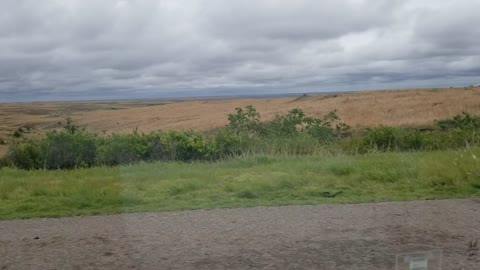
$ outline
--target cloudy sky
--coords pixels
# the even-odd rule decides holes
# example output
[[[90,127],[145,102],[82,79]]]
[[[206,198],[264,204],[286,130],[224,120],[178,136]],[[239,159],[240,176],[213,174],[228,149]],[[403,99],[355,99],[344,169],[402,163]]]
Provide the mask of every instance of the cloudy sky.
[[[413,87],[432,87],[480,84],[480,0],[212,0],[0,0],[0,101],[131,98],[297,92],[311,92]]]

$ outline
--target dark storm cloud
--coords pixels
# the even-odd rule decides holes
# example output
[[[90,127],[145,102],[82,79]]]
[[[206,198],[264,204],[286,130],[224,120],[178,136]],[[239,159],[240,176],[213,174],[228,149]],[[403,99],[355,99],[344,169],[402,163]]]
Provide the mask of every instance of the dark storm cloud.
[[[269,0],[103,0],[2,0],[0,6],[0,101],[32,100],[155,97],[170,95],[202,95],[329,91],[372,88],[444,86],[480,83],[480,30],[479,1],[463,0],[330,0],[326,1],[308,0],[291,1]]]

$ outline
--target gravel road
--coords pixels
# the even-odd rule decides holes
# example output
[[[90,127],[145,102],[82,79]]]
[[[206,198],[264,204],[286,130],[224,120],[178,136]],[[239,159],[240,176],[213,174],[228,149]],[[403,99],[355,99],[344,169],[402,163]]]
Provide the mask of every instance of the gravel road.
[[[395,269],[395,256],[400,253],[438,249],[443,251],[443,270],[480,269],[480,254],[476,240],[480,240],[480,199],[375,203],[348,205],[335,205],[263,207],[240,209],[224,209],[159,213],[141,213],[99,216],[0,221],[0,269],[202,269],[353,269],[378,270]]]

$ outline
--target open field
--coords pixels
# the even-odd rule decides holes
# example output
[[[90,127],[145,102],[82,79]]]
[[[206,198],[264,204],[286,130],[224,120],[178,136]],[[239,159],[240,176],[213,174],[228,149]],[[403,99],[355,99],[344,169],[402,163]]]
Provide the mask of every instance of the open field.
[[[0,242],[0,269],[100,269],[104,268],[131,269],[224,269],[332,269],[394,269],[395,254],[435,247],[444,251],[444,269],[465,270],[480,268],[480,257],[476,242],[479,238],[480,150],[477,137],[478,118],[458,118],[453,124],[464,125],[446,130],[421,130],[382,128],[368,132],[362,137],[341,138],[328,145],[293,125],[294,133],[275,133],[270,137],[257,135],[254,147],[266,146],[258,152],[246,151],[230,156],[217,156],[232,137],[218,137],[224,140],[204,141],[192,133],[173,132],[158,134],[103,137],[69,129],[51,134],[38,144],[27,140],[16,149],[20,162],[32,160],[39,163],[30,168],[53,170],[24,170],[7,167],[0,168],[0,221]],[[141,101],[5,104],[1,105],[2,131],[5,138],[20,126],[28,138],[64,126],[64,117],[71,116],[76,123],[95,133],[130,132],[136,127],[141,131],[184,129],[206,130],[227,124],[226,115],[236,107],[253,104],[266,120],[297,106],[317,118],[336,108],[340,117],[355,128],[380,125],[413,126],[431,125],[436,119],[449,118],[464,111],[478,116],[480,109],[480,89],[461,89],[390,91],[334,95],[319,95],[294,98],[176,101]],[[9,220],[23,218],[110,214],[118,215],[53,219]],[[162,213],[151,212],[235,207],[257,207],[245,209],[224,209]],[[435,199],[473,198],[461,200],[424,201],[384,203],[390,201],[435,200]],[[341,151],[357,144],[367,147],[365,151]],[[127,158],[129,153],[136,158],[126,163],[114,162],[118,157]],[[186,159],[197,152],[211,159]],[[81,165],[59,167],[63,162],[72,160]],[[257,123],[254,127],[266,133],[283,129],[264,129]],[[274,122],[281,127],[289,127],[288,122]],[[304,205],[284,207],[258,207],[258,206]],[[351,203],[381,202],[377,204],[353,204]],[[76,168],[72,170],[54,170],[59,168]],[[119,165],[105,168],[105,164]],[[94,158],[95,163],[85,163]]]
[[[0,170],[0,219],[129,212],[136,211],[167,211],[187,209],[276,205],[329,203],[350,203],[399,200],[458,198],[480,196],[480,148],[455,151],[392,153],[381,153],[351,156],[335,155],[297,156],[255,157],[207,163],[187,163],[165,162],[114,167],[99,167],[87,169],[50,171],[28,171],[6,168]]]
[[[55,102],[17,103],[0,104],[0,139],[6,140],[19,127],[30,128],[29,132],[33,134],[42,134],[46,130],[62,127],[66,117],[71,116],[75,123],[97,133],[119,133],[132,132],[136,127],[140,131],[147,132],[156,130],[185,129],[206,130],[225,125],[227,121],[226,114],[234,112],[234,108],[253,104],[265,120],[271,120],[276,114],[284,113],[293,108],[301,108],[308,114],[319,117],[332,110],[337,110],[340,117],[348,124],[354,127],[364,127],[380,125],[411,126],[432,124],[437,119],[449,118],[464,111],[476,115],[480,114],[480,87],[473,88],[425,89],[378,91],[296,97],[260,99],[202,100],[180,101],[133,101]],[[6,147],[0,144],[0,157]]]
[[[480,239],[480,201],[476,199],[375,203],[371,204],[264,207],[241,209],[220,209],[208,211],[187,211],[167,213],[143,213],[85,217],[0,221],[0,269],[160,269],[210,269],[291,269],[394,270],[396,255],[400,253],[438,249],[443,251],[442,270],[480,270],[480,252],[471,244]]]

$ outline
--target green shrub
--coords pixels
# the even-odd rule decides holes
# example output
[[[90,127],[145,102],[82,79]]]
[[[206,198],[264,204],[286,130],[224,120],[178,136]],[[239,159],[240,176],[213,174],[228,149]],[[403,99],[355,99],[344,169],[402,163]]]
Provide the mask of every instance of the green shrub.
[[[307,131],[307,135],[308,134],[314,138],[321,142],[327,143],[331,142],[335,140],[336,136],[335,131],[330,128],[324,126],[318,125],[313,125],[315,126],[311,126]]]
[[[425,148],[425,141],[426,133],[422,133],[418,131],[414,130],[413,131],[407,130],[402,130],[404,131],[399,133],[401,134],[398,139],[398,145],[396,146],[397,150],[408,151],[416,151],[421,150]]]
[[[211,159],[215,156],[215,152],[214,145],[206,141],[204,137],[201,134],[193,132],[187,132],[171,131],[164,134],[163,139],[166,147],[166,151],[168,159],[172,160],[183,161],[188,161],[206,159]]]
[[[271,122],[265,123],[266,129],[270,134],[267,134],[271,136],[284,137],[293,136],[300,132],[304,130],[304,125],[308,124],[306,123],[307,119],[304,113],[301,109],[292,109],[285,115],[277,115]]]
[[[430,132],[423,134],[423,145],[422,150],[436,150],[457,149],[462,148],[468,146],[471,142],[473,145],[476,136],[469,137],[465,131],[457,130],[449,130],[447,131],[438,131]]]
[[[145,160],[150,161],[170,160],[169,159],[167,150],[167,146],[166,146],[161,133],[151,133],[147,135],[146,136],[146,150],[144,156]]]
[[[255,108],[250,105],[245,108],[236,108],[236,114],[228,114],[229,124],[227,128],[237,135],[245,135],[272,138],[281,138],[297,136],[302,133],[305,133],[324,143],[333,141],[335,139],[343,137],[348,133],[349,126],[342,122],[334,110],[320,118],[309,117],[302,110],[297,108],[290,110],[286,115],[276,115],[272,121],[264,122],[260,122],[260,115]]]
[[[54,131],[48,133],[46,137],[38,141],[30,140],[16,143],[10,147],[6,157],[7,162],[19,168],[26,169],[68,169],[91,166],[95,164],[96,148],[96,137],[90,133],[80,132],[74,134],[63,131],[59,132]]]
[[[75,133],[72,133],[65,131],[59,132],[50,132],[45,139],[41,141],[41,154],[44,165],[43,167],[47,169],[68,169],[84,167],[88,167],[95,164],[96,154],[96,138],[93,134],[82,131],[79,131]]]
[[[426,134],[419,131],[406,129],[397,127],[378,127],[367,130],[367,134],[362,135],[360,139],[356,139],[350,140],[348,146],[354,148],[357,152],[362,153],[373,151],[414,151],[421,150],[425,147],[425,143],[424,139]]]
[[[70,169],[83,167],[87,167],[95,165],[96,151],[96,136],[83,130],[77,129],[74,131],[67,129],[59,132],[56,131],[48,132],[45,137],[39,140],[27,140],[15,143],[10,147],[5,159],[5,162],[13,166],[24,169]],[[20,128],[17,132],[21,134]]]
[[[258,133],[258,130],[260,122],[260,115],[252,105],[248,105],[244,109],[240,107],[236,108],[236,114],[228,114],[228,118],[229,122],[228,127],[236,133],[238,134],[245,133]]]
[[[399,128],[393,127],[380,127],[376,128],[370,129],[363,139],[362,147],[364,148],[362,152],[365,152],[369,150],[388,151],[397,149],[400,143],[402,138],[404,135],[403,131]]]
[[[17,142],[11,145],[4,159],[4,165],[11,165],[21,169],[36,169],[44,167],[42,161],[44,157],[42,156],[41,145],[39,141],[28,140],[21,143]]]
[[[435,130],[423,132],[418,130],[409,130],[404,128],[394,127],[379,127],[367,131],[367,134],[356,137],[348,138],[338,144],[341,149],[347,152],[365,153],[371,151],[415,151],[424,150],[428,151],[435,150],[440,150],[457,149],[480,144],[480,132],[469,130],[460,130],[456,129],[441,131],[443,130]]]
[[[134,133],[134,134],[125,135],[121,135],[115,134],[105,138],[100,139],[98,144],[98,148],[96,162],[100,164],[112,166],[117,165],[127,164],[131,164],[143,160],[147,152],[147,142],[143,139],[142,135]]]
[[[463,112],[463,113],[455,116],[451,119],[448,119],[437,121],[437,126],[444,130],[454,129],[463,130],[480,130],[480,117],[470,115],[470,114]]]
[[[343,137],[348,133],[350,127],[341,121],[341,120],[337,115],[335,111],[333,111],[325,115],[321,118],[308,117],[302,110],[297,108],[289,111],[286,115],[277,115],[274,120],[262,124],[262,128],[260,128],[261,134],[266,137],[283,137],[281,138],[298,136],[300,134],[307,134],[322,143],[327,143]]]
[[[440,146],[438,145],[434,146],[425,139],[430,136],[429,133],[425,133],[415,130],[409,130],[397,127],[379,127],[368,130],[367,134],[363,138],[359,148],[360,152],[377,151],[416,151],[428,148],[434,149]]]
[[[240,134],[235,132],[229,128],[224,128],[216,131],[213,136],[213,141],[215,152],[218,158],[222,158],[236,156],[240,155],[249,151],[255,143],[255,139],[250,136]]]
[[[21,132],[18,130],[17,130],[13,133],[13,137],[18,138],[20,138],[22,136],[22,132]]]

